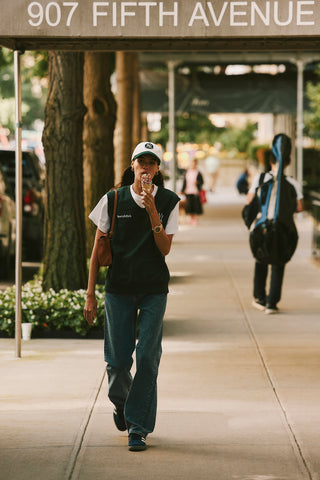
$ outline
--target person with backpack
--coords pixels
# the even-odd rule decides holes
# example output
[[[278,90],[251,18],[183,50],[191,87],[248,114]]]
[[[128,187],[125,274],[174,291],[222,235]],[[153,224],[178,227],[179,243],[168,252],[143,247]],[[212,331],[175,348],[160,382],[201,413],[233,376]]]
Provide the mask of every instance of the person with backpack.
[[[246,198],[246,205],[250,204],[258,193],[261,210],[258,215],[254,228],[250,235],[250,244],[252,252],[256,259],[254,272],[253,289],[253,300],[252,304],[255,308],[268,314],[278,313],[279,309],[277,305],[280,300],[284,275],[285,265],[290,259],[294,252],[298,241],[298,236],[294,222],[294,213],[303,211],[302,199],[303,195],[299,184],[294,178],[283,175],[283,171],[291,162],[291,140],[286,134],[278,134],[273,139],[270,157],[270,170],[263,174],[257,174],[253,181]],[[268,292],[266,287],[269,270],[270,270],[270,280]]]

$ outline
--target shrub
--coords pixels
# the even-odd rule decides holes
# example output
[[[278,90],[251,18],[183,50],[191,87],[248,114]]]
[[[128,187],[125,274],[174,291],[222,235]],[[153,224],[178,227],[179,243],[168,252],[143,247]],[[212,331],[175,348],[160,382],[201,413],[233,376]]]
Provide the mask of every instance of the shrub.
[[[45,331],[50,332],[55,332],[61,330],[72,332],[84,336],[93,330],[103,330],[104,316],[103,308],[104,306],[104,285],[96,285],[96,296],[98,304],[98,312],[96,321],[94,326],[90,326],[85,320],[83,316],[83,311],[86,295],[86,290],[70,291],[64,289],[57,292],[51,289],[47,292],[43,292],[41,279],[37,278],[23,285],[21,295],[22,322],[29,322],[33,324],[33,333],[41,335]],[[7,333],[9,337],[13,337],[15,329],[15,285],[1,292],[0,293],[0,331]]]

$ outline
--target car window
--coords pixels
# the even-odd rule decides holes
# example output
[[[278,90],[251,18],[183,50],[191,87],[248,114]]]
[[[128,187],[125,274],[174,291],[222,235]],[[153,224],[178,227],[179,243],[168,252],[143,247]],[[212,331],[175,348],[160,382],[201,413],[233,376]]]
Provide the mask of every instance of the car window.
[[[23,180],[26,181],[30,180],[34,182],[38,183],[42,181],[43,173],[40,161],[36,155],[32,152],[22,151],[22,158]],[[0,163],[3,171],[12,182],[15,178],[15,152],[7,150],[0,150]]]

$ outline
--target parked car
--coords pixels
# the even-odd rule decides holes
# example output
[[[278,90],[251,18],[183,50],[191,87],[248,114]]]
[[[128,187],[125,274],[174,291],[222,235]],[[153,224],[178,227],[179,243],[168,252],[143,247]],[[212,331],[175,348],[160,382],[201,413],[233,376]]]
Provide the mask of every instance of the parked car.
[[[12,197],[13,195],[10,184],[7,179],[0,165],[0,278],[5,279],[9,278],[11,261],[14,257],[15,249],[15,203]]]
[[[23,206],[22,229],[22,260],[41,260],[43,252],[44,205],[43,189],[44,185],[44,168],[38,157],[32,150],[22,151],[22,168],[23,172],[22,186]],[[15,150],[0,150],[0,165],[10,184],[13,197],[15,199]]]

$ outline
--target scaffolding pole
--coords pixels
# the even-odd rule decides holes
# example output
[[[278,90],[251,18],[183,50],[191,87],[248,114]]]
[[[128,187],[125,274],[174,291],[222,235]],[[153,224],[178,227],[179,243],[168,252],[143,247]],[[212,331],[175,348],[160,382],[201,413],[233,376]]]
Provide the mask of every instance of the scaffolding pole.
[[[297,131],[296,136],[297,158],[297,170],[296,174],[298,182],[302,187],[303,183],[303,130],[304,126],[303,119],[303,99],[304,95],[303,86],[304,60],[296,60],[297,72],[297,125],[296,129]]]
[[[20,60],[21,52],[16,50],[14,52],[14,68],[15,90],[15,158],[16,166],[15,175],[16,191],[15,195],[16,207],[16,240],[15,263],[15,356],[20,359],[21,356],[21,294],[22,272],[21,264],[22,258],[22,162],[21,133],[22,127],[21,104],[21,64]]]
[[[172,61],[168,61],[168,89],[169,111],[169,150],[172,155],[170,166],[170,175],[171,189],[176,192],[176,136],[175,113],[175,74],[176,62]]]

